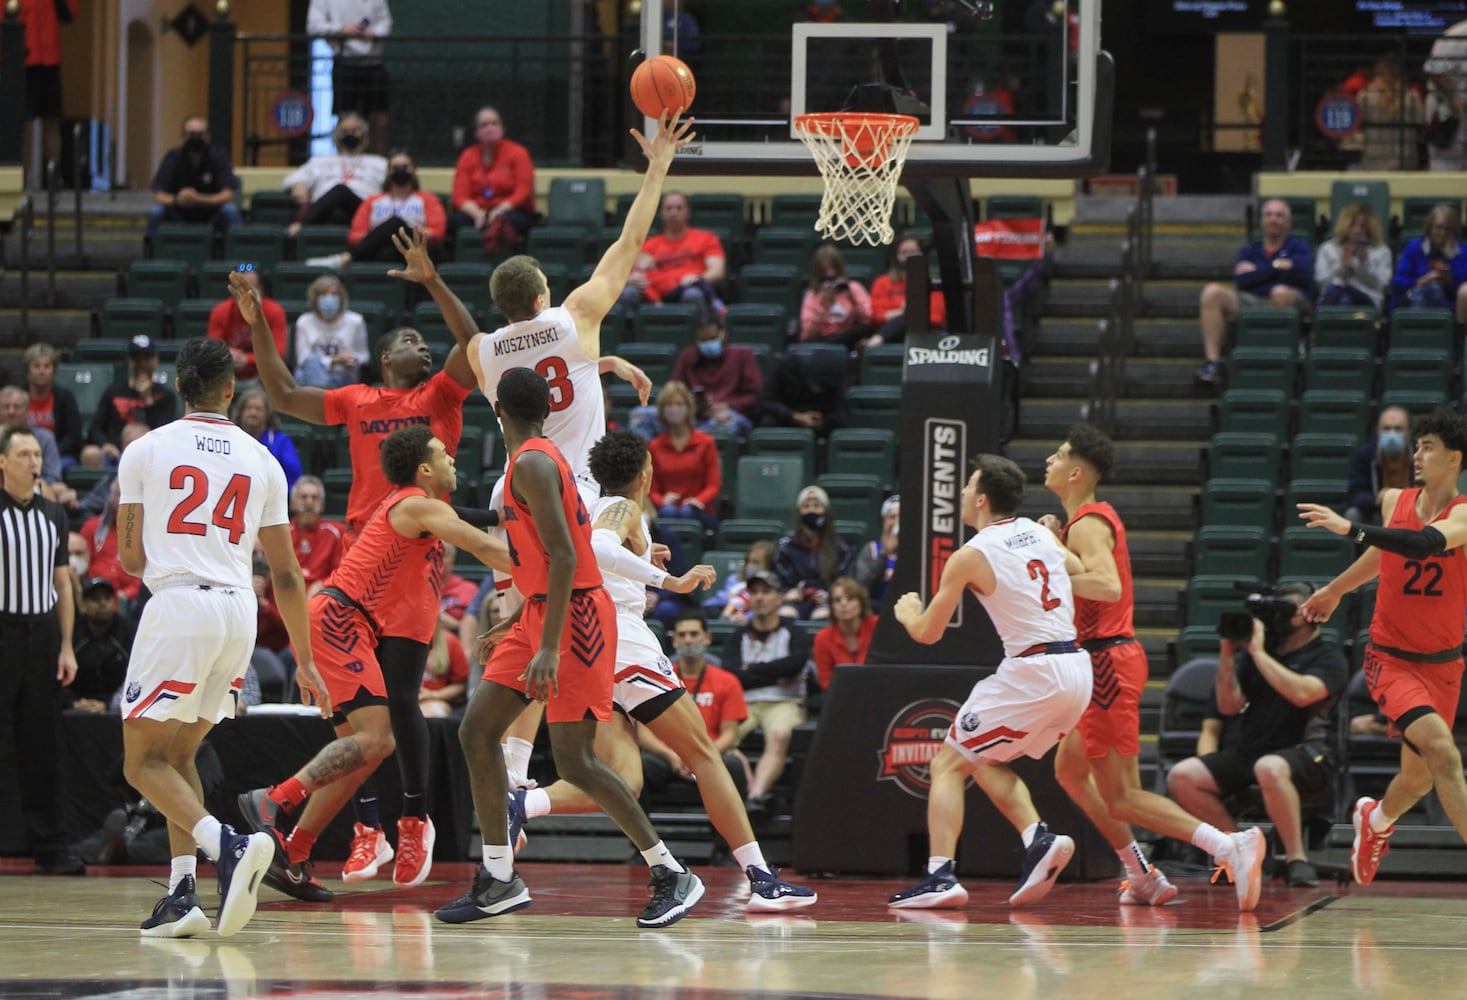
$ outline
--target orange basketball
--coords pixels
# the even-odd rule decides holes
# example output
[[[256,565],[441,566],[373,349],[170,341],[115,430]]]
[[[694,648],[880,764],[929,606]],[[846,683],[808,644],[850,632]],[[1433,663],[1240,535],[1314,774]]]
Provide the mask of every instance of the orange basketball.
[[[642,114],[653,119],[660,118],[664,111],[671,114],[682,108],[685,112],[692,104],[696,91],[695,80],[688,66],[675,56],[659,55],[643,61],[633,73],[630,86],[631,99]]]

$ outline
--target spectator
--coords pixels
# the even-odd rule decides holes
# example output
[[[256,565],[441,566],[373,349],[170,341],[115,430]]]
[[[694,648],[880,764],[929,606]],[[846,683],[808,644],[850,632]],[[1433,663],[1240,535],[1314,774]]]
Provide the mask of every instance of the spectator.
[[[354,261],[395,261],[400,250],[393,241],[407,230],[421,230],[431,250],[435,253],[445,237],[446,223],[442,203],[436,194],[421,191],[415,164],[411,155],[404,151],[395,151],[389,158],[387,179],[382,193],[375,194],[360,205],[353,218],[348,238],[349,251],[310,259],[307,263],[339,270],[346,268]]]
[[[873,611],[869,592],[853,577],[840,577],[831,585],[831,619],[828,625],[815,634],[813,643],[816,677],[822,691],[828,691],[836,665],[849,663],[860,664],[865,662],[879,616]]]
[[[649,529],[649,540],[652,544],[664,546],[669,552],[663,567],[669,575],[676,576],[686,573],[692,566],[680,539],[677,535],[660,524],[656,508],[649,498],[644,498],[643,510]],[[649,588],[647,592],[647,605],[646,618],[655,619],[663,626],[664,632],[670,630],[678,614],[687,609],[696,599],[691,595],[680,594],[664,589]]]
[[[675,666],[686,690],[702,716],[709,736],[718,750],[740,796],[746,798],[752,776],[747,759],[738,749],[740,726],[749,716],[742,686],[734,675],[721,668],[707,654],[712,639],[701,612],[690,609],[681,613],[674,624],[672,639]],[[638,736],[642,746],[643,782],[644,795],[654,794],[671,784],[674,779],[691,780],[691,773],[665,744],[651,736],[649,726],[637,726]]]
[[[924,253],[920,239],[915,233],[901,233],[893,243],[888,270],[874,280],[871,291],[871,314],[878,327],[875,333],[865,340],[862,346],[868,349],[886,343],[896,343],[904,340],[907,332],[906,313],[907,299],[905,286],[907,261],[910,257]],[[943,327],[946,317],[945,301],[940,290],[931,290],[929,305],[929,329],[938,330]]]
[[[90,547],[84,537],[77,531],[69,531],[67,548],[68,556],[68,562],[76,583],[76,595],[79,599],[82,582],[87,580],[91,575],[89,571],[90,563]]]
[[[1383,308],[1385,291],[1391,286],[1392,258],[1390,247],[1385,243],[1380,222],[1367,202],[1358,202],[1345,205],[1336,221],[1333,238],[1320,246],[1315,262],[1314,279],[1319,292],[1318,301],[1319,306],[1369,306],[1379,314]]]
[[[470,609],[479,590],[480,584],[472,582],[454,572],[457,550],[454,546],[444,545],[443,578],[440,588],[440,607],[439,620],[443,627],[456,633],[463,618]]]
[[[750,716],[739,727],[740,744],[755,728],[763,730],[764,746],[749,786],[748,803],[752,814],[767,811],[767,795],[785,768],[793,731],[806,720],[803,706],[805,679],[811,652],[810,638],[800,626],[780,616],[780,581],[772,572],[756,570],[746,576],[750,602],[750,617],[741,629],[728,637],[723,652],[722,665],[741,682]]]
[[[1467,171],[1467,130],[1461,128],[1467,96],[1467,19],[1451,26],[1433,45],[1430,57],[1422,68],[1430,76],[1430,90],[1426,106],[1428,150],[1431,171]]]
[[[749,574],[759,570],[772,572],[775,550],[775,540],[759,540],[749,544],[741,565],[725,579],[723,588],[704,602],[704,608],[721,618],[744,624],[748,618],[750,602],[746,584]]]
[[[1410,435],[1410,414],[1401,406],[1387,406],[1379,414],[1375,436],[1355,448],[1350,461],[1347,492],[1349,505],[1345,516],[1362,523],[1379,524],[1381,520],[1380,497],[1386,489],[1408,489],[1412,483],[1412,454],[1414,450]]]
[[[1233,286],[1219,282],[1208,283],[1202,291],[1200,301],[1201,325],[1205,362],[1194,374],[1197,381],[1211,386],[1217,383],[1224,339],[1228,322],[1234,320],[1242,309],[1263,306],[1292,309],[1306,313],[1312,301],[1313,253],[1307,241],[1290,234],[1292,218],[1288,205],[1280,199],[1269,199],[1260,207],[1262,237],[1244,247],[1238,253],[1234,268]]]
[[[881,504],[881,530],[878,538],[863,545],[856,555],[852,575],[867,591],[871,605],[875,608],[881,608],[888,588],[894,576],[899,544],[900,514],[900,497],[894,494]]]
[[[231,419],[243,430],[265,447],[280,465],[285,475],[288,489],[292,489],[302,473],[301,462],[292,439],[279,429],[279,420],[265,390],[252,386],[239,392],[235,398]]]
[[[1424,224],[1425,235],[1408,243],[1401,252],[1393,281],[1393,308],[1409,305],[1413,307],[1455,310],[1456,322],[1467,322],[1467,251],[1460,239],[1460,223],[1457,209],[1449,204],[1440,204],[1430,210]]]
[[[339,523],[323,519],[325,493],[323,481],[314,475],[301,475],[290,490],[292,543],[310,595],[315,593],[340,563],[345,548],[344,529]]]
[[[791,352],[777,357],[759,402],[759,426],[797,426],[813,429],[819,438],[846,424],[848,414],[845,399],[846,358],[843,351]]]
[[[670,191],[663,194],[659,212],[663,232],[648,237],[619,300],[624,314],[632,318],[644,303],[682,302],[693,305],[697,312],[695,323],[700,341],[709,337],[707,327],[719,324],[725,309],[716,289],[726,278],[725,252],[719,237],[711,231],[690,227],[691,211],[687,197],[682,192]]]
[[[445,627],[441,616],[430,644],[424,673],[419,692],[419,705],[425,718],[443,718],[461,714],[467,702],[469,666],[464,648],[454,630]]]
[[[119,559],[117,521],[119,488],[117,480],[113,478],[108,505],[100,514],[85,521],[80,528],[80,533],[88,545],[89,553],[89,577],[107,579],[122,597],[131,602],[137,599],[142,582],[140,577],[133,576],[124,569]]]
[[[795,609],[798,618],[812,621],[827,618],[829,614],[829,589],[837,578],[848,575],[852,560],[850,548],[837,532],[828,494],[817,485],[804,487],[797,499],[798,524],[794,531],[780,539],[776,546],[774,569],[784,591],[783,600]]]
[[[295,237],[304,225],[349,225],[362,202],[383,190],[388,171],[387,160],[382,156],[363,152],[370,130],[365,118],[355,111],[347,111],[339,117],[332,136],[336,150],[335,154],[314,156],[284,179],[283,187],[288,190],[299,207],[298,219],[286,228],[287,236]]]
[[[717,444],[713,437],[693,427],[694,395],[682,382],[670,381],[660,391],[657,402],[659,420],[665,430],[649,442],[648,450],[653,462],[653,476],[649,497],[661,517],[694,518],[707,530],[715,530],[718,524],[717,506],[722,484]]]
[[[125,616],[119,614],[118,593],[113,583],[105,577],[91,577],[82,587],[79,607],[81,620],[73,635],[77,665],[76,679],[65,693],[66,707],[97,714],[106,713],[125,678],[135,632]]]
[[[77,500],[75,492],[66,487],[62,479],[62,466],[60,453],[55,437],[46,429],[31,427],[28,422],[28,393],[16,386],[6,386],[0,389],[0,431],[29,428],[33,431],[42,455],[39,477],[42,495],[59,503],[69,509],[75,507]]]
[[[78,504],[76,513],[83,520],[99,514],[104,511],[111,498],[111,489],[116,477],[114,471],[109,469],[106,475],[98,481]],[[144,423],[131,423],[122,428],[119,453],[125,453],[128,446],[145,435],[151,429]],[[101,466],[101,451],[95,446],[88,446],[90,453],[84,449],[84,465],[88,457],[95,456],[94,466]]]
[[[56,366],[59,360],[57,349],[46,343],[36,343],[27,348],[23,355],[27,372],[28,402],[27,421],[30,426],[48,431],[55,439],[62,469],[77,464],[84,436],[84,427],[75,395],[67,388],[55,385]]]
[[[81,465],[115,464],[121,453],[124,429],[131,425],[141,425],[149,430],[162,426],[177,418],[178,401],[172,390],[154,379],[158,361],[158,350],[152,338],[143,333],[132,338],[128,348],[128,379],[126,383],[114,383],[104,392],[92,420],[87,447],[83,448]]]
[[[162,222],[211,223],[218,232],[243,222],[235,198],[240,185],[225,149],[211,142],[206,119],[192,115],[183,122],[183,144],[165,154],[151,183],[155,203],[148,213],[145,236],[150,241]]]
[[[1358,168],[1365,170],[1415,170],[1419,168],[1419,144],[1424,115],[1422,97],[1402,81],[1400,65],[1394,59],[1384,58],[1376,62],[1372,80],[1360,94],[1358,100],[1362,122],[1362,155]]]
[[[386,151],[389,119],[389,78],[384,66],[384,38],[390,35],[393,23],[387,0],[311,0],[308,8],[306,29],[309,34],[327,38],[335,57],[332,74],[333,104],[338,111],[347,110],[370,116],[373,153]]]
[[[24,136],[29,147],[32,131],[29,123],[38,118],[42,121],[41,144],[42,167],[59,159],[61,152],[61,121],[63,109],[60,72],[61,54],[60,28],[73,22],[78,14],[77,0],[20,0],[19,17],[25,28]],[[34,151],[28,149],[23,160],[28,168],[33,162]],[[28,187],[41,188],[41,176],[32,176]]]
[[[244,319],[237,301],[233,295],[228,295],[211,310],[207,333],[210,338],[223,341],[228,346],[235,365],[235,376],[238,382],[252,381],[258,379],[250,325]],[[264,296],[259,274],[252,264],[240,264],[235,269],[252,288],[260,291],[264,318],[270,329],[279,352],[284,355],[287,343],[287,319],[284,309],[274,299]]]
[[[836,0],[810,0],[805,5],[802,11],[796,16],[796,20],[817,23],[832,23],[845,21],[849,19]]]
[[[492,105],[479,108],[475,118],[475,144],[464,150],[456,163],[452,194],[454,212],[448,227],[455,232],[469,225],[483,233],[485,250],[496,255],[523,250],[525,235],[533,222],[535,211],[534,188],[534,166],[527,148],[507,138],[499,112]]]
[[[697,328],[694,344],[682,347],[674,361],[670,379],[686,384],[707,408],[707,413],[695,412],[699,429],[709,433],[719,432],[735,434],[741,441],[748,437],[763,386],[763,378],[758,359],[749,347],[726,343],[726,330],[722,324],[710,323]]]
[[[363,367],[369,356],[368,339],[365,321],[361,314],[349,309],[347,292],[339,278],[330,275],[317,278],[307,289],[308,310],[296,320],[294,335],[296,366],[295,377],[298,384],[326,389],[361,383]]]
[[[848,277],[843,256],[833,244],[821,244],[813,253],[810,267],[809,286],[803,297],[800,314],[799,340],[835,343],[850,347],[870,334],[873,319],[871,298],[864,286]]]
[[[1168,773],[1168,791],[1187,812],[1227,833],[1238,828],[1223,800],[1257,783],[1268,815],[1284,846],[1289,886],[1315,886],[1319,880],[1308,860],[1300,812],[1300,799],[1328,788],[1336,767],[1330,736],[1334,706],[1349,681],[1346,658],[1338,646],[1320,637],[1319,627],[1306,621],[1297,608],[1315,589],[1305,582],[1281,585],[1278,594],[1294,606],[1293,615],[1273,621],[1254,620],[1252,637],[1243,642],[1221,639],[1215,690],[1218,708],[1225,719],[1237,718],[1236,744],[1230,740],[1216,752],[1182,761]]]

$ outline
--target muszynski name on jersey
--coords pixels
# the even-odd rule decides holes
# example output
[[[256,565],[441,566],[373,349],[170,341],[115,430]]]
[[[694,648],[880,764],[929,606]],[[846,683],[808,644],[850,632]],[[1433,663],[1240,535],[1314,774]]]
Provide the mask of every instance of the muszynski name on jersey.
[[[502,335],[493,342],[494,357],[554,343],[558,337],[557,329],[554,325],[511,335]]]

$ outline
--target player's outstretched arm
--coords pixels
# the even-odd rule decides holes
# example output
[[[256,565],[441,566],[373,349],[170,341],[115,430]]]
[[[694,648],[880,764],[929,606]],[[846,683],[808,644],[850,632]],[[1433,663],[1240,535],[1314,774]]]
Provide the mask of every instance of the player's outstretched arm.
[[[456,345],[445,360],[444,371],[463,387],[473,389],[477,383],[467,357],[476,336],[482,336],[470,312],[439,276],[428,252],[426,237],[421,228],[415,227],[412,231],[402,228],[391,237],[394,246],[404,258],[404,267],[388,271],[389,276],[421,284],[429,292],[455,339]]]
[[[908,593],[900,598],[894,608],[895,616],[916,642],[931,645],[940,639],[960,602],[964,589],[970,586],[984,594],[991,593],[996,585],[994,575],[986,557],[976,549],[964,546],[945,563],[938,589],[927,608],[923,610],[920,597],[915,593]]]
[[[306,584],[294,550],[289,524],[278,524],[261,528],[257,539],[271,569],[272,586],[277,606],[286,629],[297,664],[297,684],[301,691],[303,704],[315,704],[323,718],[330,718],[332,713],[329,694],[315,666],[311,646]],[[308,694],[314,701],[306,701]]]
[[[618,356],[610,355],[600,357],[598,364],[598,374],[611,373],[632,385],[638,392],[640,404],[644,406],[648,404],[652,382],[642,369]]]
[[[599,357],[599,325],[621,293],[653,221],[667,172],[677,151],[695,136],[690,130],[693,120],[680,121],[663,115],[657,132],[650,141],[634,128],[631,132],[648,159],[648,165],[641,187],[628,212],[621,235],[604,253],[591,278],[568,295],[563,304],[575,320],[578,334],[590,357]]]
[[[513,568],[507,544],[486,534],[462,519],[449,504],[434,498],[414,496],[403,500],[394,506],[390,515],[393,527],[401,534],[408,537],[425,532],[430,533],[461,551],[470,553],[492,569],[502,573],[511,573]]]
[[[250,324],[255,361],[260,380],[274,407],[279,411],[316,424],[325,424],[324,400],[325,392],[320,388],[299,386],[281,356],[273,335],[263,315],[260,293],[235,272],[229,275],[230,290],[239,304],[243,318]]]

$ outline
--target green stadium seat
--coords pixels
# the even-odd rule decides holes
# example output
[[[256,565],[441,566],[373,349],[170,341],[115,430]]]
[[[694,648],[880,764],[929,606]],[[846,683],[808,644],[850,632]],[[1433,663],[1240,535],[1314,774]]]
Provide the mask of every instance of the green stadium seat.
[[[261,270],[267,273],[273,271],[274,267],[285,259],[285,234],[279,226],[245,224],[228,228],[225,232],[224,247],[224,259],[231,263],[252,262]]]
[[[1237,347],[1280,347],[1297,351],[1301,333],[1301,317],[1297,310],[1271,307],[1255,307],[1241,310],[1236,321],[1235,343]]]
[[[1354,543],[1348,538],[1320,529],[1300,526],[1286,528],[1281,534],[1279,565],[1279,577],[1305,577],[1318,584],[1332,579],[1351,564],[1356,556]]]
[[[204,261],[196,270],[196,289],[198,298],[207,299],[217,303],[231,296],[229,285],[229,275],[235,271],[237,264],[228,260]],[[266,276],[261,271],[262,277]]]
[[[777,305],[784,308],[788,316],[797,316],[806,282],[803,277],[804,271],[787,265],[753,263],[743,267],[738,274],[737,287],[737,300],[742,303],[761,303]]]
[[[1452,350],[1454,339],[1454,316],[1449,310],[1410,308],[1400,308],[1391,313],[1389,327],[1389,344],[1392,351],[1400,349]]]
[[[1370,408],[1369,397],[1364,393],[1309,389],[1301,397],[1299,433],[1333,433],[1346,434],[1358,439],[1365,437]]]
[[[1206,575],[1230,575],[1242,578],[1269,578],[1270,537],[1268,531],[1258,526],[1226,525],[1210,525],[1199,529],[1192,546],[1194,573]]]
[[[729,578],[742,570],[746,549],[707,549],[703,554],[702,561],[706,564],[711,565],[717,573],[717,580],[714,591],[721,590],[724,585]]]
[[[1441,349],[1419,349],[1392,347],[1385,356],[1383,368],[1383,396],[1402,390],[1437,393],[1443,396],[1447,394],[1452,376],[1451,352]]]
[[[350,308],[362,315],[367,332],[369,349],[375,351],[377,339],[386,332],[389,318],[387,308],[382,302],[370,299],[360,300],[351,300]],[[444,358],[440,357],[435,358],[440,364]],[[396,325],[396,316],[391,321]]]
[[[901,387],[888,385],[860,385],[849,388],[846,395],[852,426],[882,428],[899,434],[901,423]]]
[[[815,436],[813,429],[800,427],[757,427],[750,432],[747,443],[747,455],[793,455],[802,461],[802,477],[805,483],[813,481],[816,471]]]
[[[180,341],[198,337],[206,336],[210,315],[219,300],[194,298],[180,301],[173,309],[172,320],[173,336]]]
[[[1229,479],[1241,479],[1258,478],[1276,484],[1278,478],[1281,454],[1281,440],[1278,434],[1266,433],[1228,432],[1214,435],[1208,448],[1206,465],[1208,478]]]
[[[353,471],[348,467],[337,467],[324,470],[321,474],[325,495],[325,517],[337,520],[344,520],[348,497],[353,481]]]
[[[112,362],[98,361],[94,362],[63,362],[56,365],[55,384],[68,389],[75,395],[80,412],[88,426],[107,388],[116,381],[116,369]]]
[[[691,217],[699,228],[726,230],[741,237],[746,225],[744,195],[734,192],[709,192],[689,195],[689,204]]]
[[[1363,349],[1374,352],[1378,337],[1377,327],[1379,319],[1374,309],[1367,307],[1321,306],[1314,313],[1311,341],[1311,349],[1332,348]]]
[[[627,361],[643,369],[655,387],[660,387],[670,379],[672,368],[679,346],[669,342],[653,341],[638,341],[621,344],[618,354]]]
[[[1402,239],[1407,241],[1425,236],[1425,220],[1430,211],[1440,204],[1447,204],[1457,211],[1459,220],[1462,216],[1462,200],[1460,196],[1454,194],[1439,196],[1408,196],[1403,199],[1401,234]]]
[[[123,337],[90,337],[77,341],[73,351],[72,360],[77,362],[94,363],[105,363],[111,365],[120,373],[126,370],[127,354],[130,344],[130,339]]]
[[[1299,524],[1297,507],[1298,503],[1315,503],[1325,505],[1342,512],[1347,500],[1347,470],[1342,470],[1337,476],[1318,479],[1296,477],[1289,480],[1285,488],[1283,518],[1284,526],[1289,527]]]
[[[251,196],[249,212],[249,222],[253,224],[272,225],[278,228],[286,227],[295,221],[299,211],[299,207],[290,192],[283,190],[259,190]]]
[[[1399,406],[1405,408],[1413,419],[1428,413],[1435,408],[1447,405],[1448,396],[1445,392],[1435,389],[1416,390],[1412,389],[1391,389],[1382,393],[1379,400],[1380,407]]]
[[[729,304],[725,320],[727,340],[732,343],[757,344],[767,345],[774,354],[783,351],[786,345],[788,328],[788,311],[783,305],[753,302],[737,302]]]
[[[272,270],[270,280],[270,295],[277,300],[308,300],[308,288],[320,277],[335,276],[335,272],[325,267],[292,262],[282,262]]]
[[[1316,347],[1310,351],[1305,363],[1305,385],[1307,389],[1338,390],[1353,392],[1370,393],[1373,387],[1375,364],[1374,353],[1367,347]]]
[[[826,491],[831,500],[831,509],[837,520],[863,521],[867,527],[881,523],[881,506],[884,499],[883,484],[878,476],[843,472],[829,472],[816,477],[816,484]]]
[[[902,382],[906,350],[903,344],[886,344],[866,350],[862,355],[860,363],[860,384],[869,385],[894,385],[901,386]]]
[[[561,264],[571,273],[578,274],[581,268],[588,263],[593,247],[593,239],[578,226],[551,225],[533,227],[528,234],[527,252],[542,264]]]
[[[99,483],[115,475],[116,469],[111,467],[72,465],[63,469],[63,481],[83,498]]]
[[[1293,395],[1297,365],[1297,350],[1293,348],[1275,347],[1255,347],[1239,346],[1226,356],[1226,384],[1229,389],[1266,390],[1276,390],[1288,396]]]
[[[1215,631],[1219,616],[1226,611],[1242,610],[1245,595],[1236,588],[1235,583],[1244,582],[1235,576],[1197,575],[1189,580],[1186,593],[1185,618],[1187,626],[1205,626]]]
[[[693,342],[697,321],[697,308],[689,303],[674,302],[670,303],[647,303],[638,308],[633,323],[633,340],[638,344],[666,345],[678,349]]]
[[[764,540],[776,542],[788,531],[782,518],[740,518],[721,520],[716,532],[716,548],[736,550],[743,554],[753,542]]]
[[[1274,524],[1275,495],[1272,484],[1267,479],[1210,479],[1203,486],[1201,496],[1202,526],[1233,526],[1252,527],[1271,532]]]
[[[884,491],[895,489],[897,470],[897,433],[883,428],[839,428],[831,432],[827,442],[825,469],[833,471],[870,474],[881,478]]]
[[[1218,431],[1223,432],[1240,432],[1286,434],[1289,424],[1289,395],[1278,389],[1266,390],[1230,389],[1223,393],[1220,401]]]
[[[166,308],[170,309],[187,296],[190,275],[187,263],[181,260],[136,260],[129,266],[125,280],[126,296],[134,298],[149,298],[161,300]]]
[[[605,223],[605,181],[600,178],[577,178],[555,178],[551,182],[547,207],[547,219],[550,225],[577,228],[589,235],[598,233]]]
[[[391,314],[400,313],[406,308],[409,285],[405,280],[388,276],[391,266],[376,262],[353,263],[346,273],[344,281],[349,295],[353,301],[366,300],[381,302]]]
[[[146,335],[152,338],[160,338],[164,331],[165,309],[163,301],[157,298],[113,298],[104,303],[99,316],[100,337],[127,340],[138,335]]]
[[[446,262],[437,266],[437,271],[444,284],[477,316],[483,316],[492,304],[489,285],[493,269],[492,265],[484,262],[461,261],[457,262]]]
[[[741,441],[732,431],[715,428],[709,432],[717,444],[720,464],[721,486],[721,499],[728,499],[734,495],[737,479],[737,462],[741,452]]]
[[[821,194],[779,194],[771,197],[769,225],[781,227],[800,227],[812,229],[819,215],[822,198]]]
[[[302,227],[295,239],[295,259],[301,262],[314,258],[332,255],[346,251],[348,246],[349,227],[337,225],[313,225]],[[478,231],[474,230],[475,237],[479,237]]]
[[[797,514],[796,501],[800,490],[809,483],[802,457],[788,455],[745,455],[738,460],[734,499],[734,511],[740,519],[757,518],[777,520],[788,528],[793,526]]]
[[[1330,202],[1330,217],[1331,223],[1340,218],[1341,210],[1350,203],[1364,202],[1371,208],[1380,224],[1383,232],[1389,230],[1392,217],[1390,203],[1390,187],[1387,181],[1335,180],[1331,185]]]
[[[1347,475],[1351,458],[1357,443],[1356,439],[1347,435],[1336,434],[1303,433],[1295,436],[1290,446],[1290,477],[1297,479],[1334,479]]]
[[[433,351],[435,364],[441,366],[447,355],[456,342],[443,316],[433,302],[420,302],[414,308],[411,320],[411,326],[420,333]]]
[[[811,265],[811,255],[816,245],[816,237],[813,229],[805,227],[766,226],[757,230],[753,236],[752,260],[760,264],[785,265],[807,271]]]
[[[197,273],[199,265],[213,257],[214,231],[211,225],[187,223],[162,223],[156,230],[151,242],[152,258],[156,260],[179,260],[185,262],[193,273]]]
[[[705,541],[703,524],[696,519],[675,517],[658,517],[657,522],[658,527],[668,531],[674,535],[682,545],[686,559],[690,565],[702,562]]]
[[[1181,630],[1175,643],[1175,665],[1187,664],[1195,659],[1207,657],[1216,658],[1219,652],[1219,637],[1214,626],[1202,625],[1200,626],[1187,626]],[[1184,751],[1183,756],[1189,755]]]

